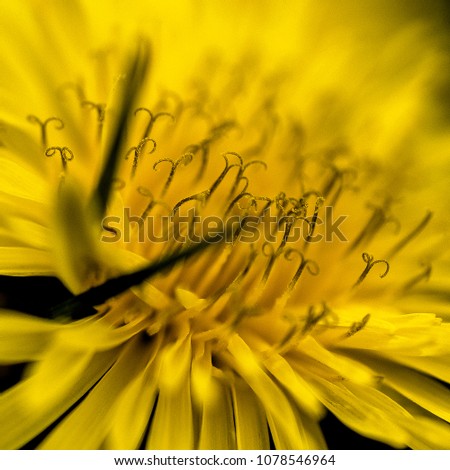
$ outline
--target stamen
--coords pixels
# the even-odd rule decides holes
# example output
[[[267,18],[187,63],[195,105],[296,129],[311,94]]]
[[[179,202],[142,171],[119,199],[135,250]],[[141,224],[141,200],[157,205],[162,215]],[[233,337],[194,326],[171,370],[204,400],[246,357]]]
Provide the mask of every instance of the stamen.
[[[253,195],[253,194],[246,192],[245,192],[236,196],[231,202],[225,212],[225,216],[227,216],[236,204],[239,209],[240,210],[244,210],[247,208],[243,208],[240,204],[239,201],[244,198],[249,198],[251,202],[249,207],[252,207],[250,206],[256,207],[256,199]]]
[[[339,190],[340,192],[340,188],[342,185],[342,174],[340,170],[335,166],[334,165],[330,165],[330,170],[331,168],[332,174],[328,181],[325,185],[322,191],[323,194],[326,199],[336,185],[339,184],[338,192]]]
[[[192,160],[192,154],[185,154],[175,161],[171,160],[173,159],[166,158],[158,160],[153,166],[155,172],[159,164],[163,162],[167,162],[171,164],[171,170],[168,178],[162,191],[161,196],[162,197],[165,195],[174,177],[176,170],[180,164],[187,166]]]
[[[289,198],[287,201],[293,205],[286,213],[287,202],[282,205],[282,211],[287,215],[284,215],[278,219],[277,227],[280,228],[283,223],[285,224],[285,230],[283,238],[279,248],[283,248],[287,242],[292,228],[298,220],[305,220],[306,210],[307,206],[303,199]]]
[[[231,151],[228,151],[222,154],[222,155],[226,160],[228,164],[228,159],[225,157],[230,156],[235,156],[239,160],[239,164],[234,164],[230,166],[238,166],[241,168],[243,168],[243,159],[239,153]]]
[[[294,288],[302,274],[305,268],[311,275],[316,276],[320,273],[320,269],[317,263],[310,259],[306,259],[300,251],[296,249],[287,249],[284,254],[286,260],[292,260],[291,255],[295,253],[300,257],[300,264],[294,276],[290,282],[287,289],[288,292],[291,292]]]
[[[275,200],[276,206],[279,210],[279,216],[284,215],[286,214],[285,209],[289,201],[287,200],[286,195],[284,192],[280,192],[276,197]]]
[[[284,251],[283,247],[278,247],[276,251],[269,242],[264,242],[262,246],[262,251],[263,255],[269,258],[269,260],[260,283],[264,285],[267,281],[273,268],[275,261]]]
[[[187,236],[188,240],[194,240],[198,239],[198,235],[195,232],[195,221],[199,219],[199,216],[196,209],[194,208],[193,210],[188,212],[189,218],[187,231],[188,235]]]
[[[410,242],[423,231],[428,224],[434,214],[428,210],[423,220],[419,223],[417,227],[415,228],[395,245],[391,250],[388,255],[390,259],[397,254]]]
[[[242,280],[248,273],[253,263],[257,256],[257,251],[252,244],[251,246],[250,244],[250,252],[247,264],[245,266],[232,282],[231,284],[230,282],[230,287],[240,283]]]
[[[304,324],[302,331],[302,335],[304,335],[311,331],[317,324],[320,321],[328,315],[331,311],[324,301],[321,309],[319,312],[315,312],[315,306],[309,306],[307,317]]]
[[[270,206],[275,202],[274,200],[268,197],[258,197],[257,200],[266,201],[267,203],[263,208],[262,210],[258,216],[260,219],[263,218],[266,213],[266,212],[270,210]]]
[[[175,92],[171,90],[163,90],[155,107],[164,108],[169,105],[169,99],[175,104],[175,110],[174,115],[179,117],[183,111],[184,103],[181,97]]]
[[[243,160],[242,158],[238,153],[234,152],[226,152],[226,153],[222,155],[230,155],[235,156],[239,159],[239,163],[230,165],[229,168],[230,169],[234,167],[238,167],[239,169],[229,194],[228,199],[232,197],[236,191],[237,188],[241,180],[246,180],[246,184],[244,188],[241,192],[245,192],[248,186],[249,182],[248,177],[247,179],[244,175],[243,177],[244,169]]]
[[[288,320],[293,321],[293,325],[287,332],[276,348],[276,351],[280,354],[287,352],[296,342],[299,336],[304,336],[309,333],[322,319],[328,315],[331,311],[325,303],[323,303],[321,309],[317,313],[314,306],[310,306],[305,320],[303,324],[296,318],[291,319],[287,318]]]
[[[237,156],[241,158],[239,155],[233,152],[228,152],[221,155],[225,161],[225,167],[219,176],[209,189],[183,199],[175,205],[172,211],[172,216],[176,213],[181,205],[191,200],[195,200],[199,201],[203,204],[208,200],[223,180],[231,167],[235,166],[237,165],[230,165],[227,156],[229,154]]]
[[[105,115],[106,104],[100,103],[95,103],[91,101],[87,100],[83,100],[81,103],[81,106],[84,107],[94,110],[97,112],[97,120],[100,124],[104,121]]]
[[[139,186],[137,189],[138,193],[145,197],[150,199],[150,200],[146,207],[141,216],[144,219],[148,216],[152,209],[157,205],[161,205],[167,208],[168,212],[170,210],[169,206],[165,203],[162,201],[155,200],[152,193],[147,188],[143,186]]]
[[[51,117],[42,122],[37,116],[33,115],[28,115],[27,120],[31,123],[36,124],[40,127],[41,135],[41,144],[44,149],[48,148],[47,135],[47,128],[50,122],[55,122],[54,128],[61,131],[64,127],[63,121],[59,118],[55,117]]]
[[[242,181],[244,181],[245,182],[243,187],[239,193],[237,194],[241,194],[244,193],[248,189],[249,183],[250,183],[248,178],[246,176],[242,176],[238,179],[237,179],[230,192],[228,199],[230,199],[236,191],[238,184]],[[231,167],[235,166],[237,165],[231,165]]]
[[[237,241],[239,236],[241,232],[244,228],[247,221],[247,217],[249,214],[250,209],[253,209],[255,213],[257,210],[257,200],[264,200],[266,198],[256,197],[251,193],[246,192],[238,195],[233,200],[229,205],[225,212],[225,218],[228,216],[234,206],[237,205],[238,209],[243,212],[239,225],[236,230],[233,234],[233,244]],[[250,202],[247,207],[243,207],[240,202],[243,198],[247,198]],[[261,214],[251,217],[251,221],[254,222],[256,217],[260,223],[261,219]],[[230,222],[231,227],[232,229],[234,224]]]
[[[210,130],[209,136],[205,139],[196,144],[192,144],[185,148],[184,151],[186,153],[191,153],[195,155],[200,151],[202,152],[201,157],[201,165],[198,173],[195,179],[201,179],[208,163],[208,159],[209,155],[210,145],[220,139],[224,133],[224,129],[235,126],[235,123],[229,124],[225,123]],[[237,153],[233,152],[228,152],[224,155],[228,154],[237,156],[240,160],[241,166],[243,165],[243,159]]]
[[[374,260],[373,256],[365,252],[361,255],[365,263],[366,261],[366,266],[364,270],[357,281],[356,282],[353,287],[355,287],[362,283],[362,282],[373,267],[375,265],[380,263],[384,263],[386,267],[385,272],[380,275],[380,278],[384,278],[388,273],[390,268],[389,263],[385,260]]]
[[[192,144],[186,147],[184,150],[185,153],[190,153],[195,156],[201,151],[201,165],[197,175],[196,176],[197,181],[202,178],[208,162],[210,140],[206,139],[197,144]]]
[[[299,325],[296,323],[292,325],[292,326],[285,335],[275,349],[275,351],[279,354],[280,354],[286,351],[289,347],[289,345],[296,336],[299,331]]]
[[[263,166],[266,171],[268,168],[267,163],[261,160],[253,160],[244,165],[243,171],[244,169],[244,171],[249,167],[255,165],[259,165]]]
[[[283,221],[285,225],[285,229],[282,240],[280,244],[279,249],[283,249],[287,243],[292,227],[294,226],[296,222],[299,218],[294,216],[284,216],[286,217],[282,217],[279,221],[279,227]]]
[[[257,209],[257,204],[256,199],[251,194],[249,198],[250,202],[246,208],[242,206],[238,200],[237,204],[238,208],[242,211],[240,222],[238,227],[233,235],[233,243],[236,242],[240,234],[245,227],[249,220],[248,216],[249,216],[250,209],[253,209],[255,213]],[[254,223],[254,216],[250,220]],[[251,232],[253,228],[255,227],[250,227]],[[245,194],[250,194],[249,192]]]
[[[138,146],[134,147],[131,147],[128,151],[125,157],[125,160],[127,160],[129,155],[133,152],[134,152],[134,157],[131,172],[131,178],[134,178],[142,151],[143,147],[145,146],[147,142],[152,142],[153,146],[152,149],[146,154],[152,154],[156,149],[156,143],[153,139],[149,138],[144,138],[139,142]]]
[[[67,147],[50,147],[46,149],[45,154],[47,157],[51,157],[55,155],[55,153],[59,153],[61,158],[62,164],[63,172],[65,172],[67,168],[67,162],[73,160],[74,156],[72,151]]]
[[[310,242],[314,234],[315,228],[317,223],[318,215],[320,209],[323,205],[324,201],[324,197],[318,197],[315,204],[315,207],[313,215],[310,221],[306,219],[308,223],[309,227],[308,235],[305,241],[305,244]]]
[[[184,198],[177,203],[172,210],[170,214],[171,217],[175,216],[181,206],[190,201],[197,201],[201,203],[203,205],[207,199],[208,195],[208,190],[204,191]]]
[[[344,180],[349,174],[353,180],[356,179],[357,172],[354,168],[340,169],[333,164],[329,164],[332,171],[332,175],[322,191],[323,197],[328,200],[331,193],[335,188],[337,188],[333,198],[330,201],[330,205],[333,206],[336,204],[343,190],[347,188],[350,188],[349,183]]]
[[[276,239],[277,231],[285,220],[284,219],[286,215],[286,211],[285,209],[289,203],[284,192],[280,192],[274,200],[268,200],[268,202],[264,208],[261,212],[260,217],[263,217],[265,213],[269,210],[270,207],[274,202],[278,212],[276,216],[277,220],[276,226],[274,229],[270,223],[269,230],[269,236],[271,240]],[[275,233],[272,231],[275,230]]]
[[[347,250],[350,252],[356,249],[363,241],[367,244],[371,242],[371,241],[379,230],[385,225],[389,223],[394,223],[399,229],[399,223],[397,219],[386,215],[386,209],[382,206],[377,206],[369,203],[368,207],[373,209],[373,213],[369,220],[365,226]],[[386,202],[386,207],[390,202]]]
[[[226,132],[234,128],[238,128],[239,126],[237,122],[233,121],[226,121],[214,127],[210,130],[210,136],[213,140],[217,140],[223,136]]]
[[[414,277],[403,286],[403,291],[407,291],[411,289],[417,284],[423,280],[428,281],[430,277],[432,272],[432,268],[431,264],[423,264],[424,268],[422,272],[416,276]]]
[[[149,109],[144,107],[140,107],[135,110],[134,114],[137,115],[137,113],[144,111],[145,112],[149,115],[149,121],[147,125],[143,134],[142,139],[148,138],[153,128],[154,123],[160,118],[164,116],[170,117],[173,123],[174,121],[175,123],[175,118],[171,113],[165,112],[160,112],[154,115],[153,114]]]
[[[97,136],[100,141],[102,133],[104,118],[105,120],[105,114],[106,104],[100,103],[95,103],[91,101],[85,100],[81,101],[81,106],[84,107],[91,109],[97,112],[98,132]]]
[[[249,184],[249,180],[244,174],[248,167],[257,164],[262,165],[267,171],[267,165],[264,161],[260,160],[256,160],[246,163],[248,164],[243,165],[243,160],[241,156],[234,152],[228,152],[228,154],[237,155],[240,160],[240,165],[232,165],[230,168],[234,166],[239,166],[240,168],[234,183],[230,192],[230,198],[234,194],[241,180],[246,180],[246,185],[242,192],[246,190]]]
[[[292,216],[298,219],[306,217],[308,204],[307,206],[307,204],[303,198],[298,199],[290,197],[289,201],[292,205],[292,206],[287,213],[287,216]]]
[[[138,192],[145,197],[149,198],[150,200],[143,212],[141,216],[143,220],[144,219],[146,218],[154,206],[155,204],[153,194],[146,188],[140,185],[137,189]]]
[[[317,198],[320,198],[324,200],[324,199],[321,193],[317,191],[313,190],[312,190],[305,192],[302,197],[305,200],[307,200],[309,197],[314,196]]]
[[[368,314],[364,316],[360,322],[354,322],[346,334],[347,338],[352,336],[363,329],[365,327],[369,320],[371,316],[372,315]]]
[[[232,166],[230,166],[229,161],[227,157],[227,155],[232,155],[236,156],[241,160],[242,160],[240,156],[236,153],[232,152],[227,152],[221,155],[224,158],[225,162],[225,167],[224,169],[208,191],[208,193],[207,197],[209,198],[214,192],[218,187],[225,177],[228,172]]]
[[[265,117],[267,118],[266,122],[262,124],[260,128],[261,130],[259,138],[257,142],[249,147],[245,149],[245,154],[250,156],[260,154],[274,136],[275,132],[280,120],[278,115],[273,111],[271,104],[266,102],[260,109],[265,113]]]

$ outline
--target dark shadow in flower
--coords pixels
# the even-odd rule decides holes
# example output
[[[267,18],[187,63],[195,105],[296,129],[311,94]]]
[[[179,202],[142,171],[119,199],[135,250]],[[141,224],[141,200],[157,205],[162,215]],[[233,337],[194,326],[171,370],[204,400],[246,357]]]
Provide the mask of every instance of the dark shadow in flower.
[[[63,285],[59,279],[45,276],[21,277],[0,276],[0,308],[18,311],[36,316],[45,318],[50,307],[54,305],[65,301],[72,297],[71,292]],[[0,365],[0,393],[8,389],[13,386],[21,380],[26,364]]]
[[[0,307],[6,309],[15,310],[43,318],[47,318],[48,309],[71,298],[73,295],[63,284],[59,279],[48,276],[36,276],[24,277],[0,276]]]
[[[331,450],[391,450],[395,449],[381,442],[364,437],[348,428],[332,414],[328,413],[320,424],[323,433],[328,447]]]

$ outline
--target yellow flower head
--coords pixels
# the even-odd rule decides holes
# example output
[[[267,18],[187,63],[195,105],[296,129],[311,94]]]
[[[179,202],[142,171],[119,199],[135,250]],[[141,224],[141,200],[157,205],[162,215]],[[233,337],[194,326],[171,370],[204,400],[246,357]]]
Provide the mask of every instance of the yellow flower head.
[[[444,96],[445,38],[438,37],[438,16],[422,2],[393,5],[389,2],[238,2],[94,2],[51,2],[18,2],[3,6],[3,50],[8,51],[1,78],[0,195],[4,216],[0,230],[0,274],[12,276],[57,276],[75,296],[36,317],[4,309],[0,315],[0,360],[2,364],[30,363],[21,381],[0,395],[0,448],[20,448],[37,437],[39,448],[62,449],[314,449],[327,447],[319,425],[327,410],[356,432],[396,447],[447,448],[450,441],[450,393],[443,383],[450,383],[448,251],[447,123],[438,101]]]

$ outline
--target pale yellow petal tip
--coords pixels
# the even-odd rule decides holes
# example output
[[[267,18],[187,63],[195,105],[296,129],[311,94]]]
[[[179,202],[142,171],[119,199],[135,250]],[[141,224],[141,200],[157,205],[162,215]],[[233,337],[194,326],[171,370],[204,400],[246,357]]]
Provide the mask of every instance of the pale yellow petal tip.
[[[205,299],[199,298],[194,292],[181,288],[177,288],[175,292],[176,297],[179,302],[187,309],[192,309],[201,310],[206,303],[207,303]]]

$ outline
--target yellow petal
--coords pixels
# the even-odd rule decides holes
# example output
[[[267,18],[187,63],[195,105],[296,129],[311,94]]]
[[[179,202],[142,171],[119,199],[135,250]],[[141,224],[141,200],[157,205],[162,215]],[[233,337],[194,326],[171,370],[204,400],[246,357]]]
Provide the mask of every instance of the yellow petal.
[[[195,308],[198,309],[202,307],[206,302],[206,301],[200,298],[193,292],[185,289],[177,288],[175,292],[176,297],[179,302],[187,309]]]
[[[240,450],[262,450],[270,448],[267,420],[263,409],[256,395],[245,382],[237,381],[232,387],[233,405],[236,429],[237,448]]]
[[[425,417],[417,417],[412,427],[410,423],[405,424],[408,428],[411,434],[409,445],[412,449],[423,450],[449,450],[450,434],[450,424],[436,420],[432,420]]]
[[[290,393],[299,406],[307,413],[316,418],[319,419],[323,416],[325,411],[320,402],[311,390],[311,386],[298,374],[294,371],[287,360],[283,357],[277,354],[271,354],[268,358],[264,360],[264,364],[268,370]]]
[[[159,354],[159,394],[155,412],[146,446],[149,449],[177,449],[184,450],[193,449],[195,443],[190,379],[191,353],[191,340],[189,336],[184,336],[176,342],[165,347]],[[182,429],[182,432],[173,432],[174,429]]]
[[[2,224],[11,228],[11,224],[9,222],[9,216],[11,215],[37,223],[43,226],[47,226],[50,214],[48,208],[48,207],[41,202],[32,200],[28,198],[15,196],[0,190],[0,204],[2,208],[3,217],[1,221]]]
[[[132,289],[132,290],[137,296],[151,307],[160,310],[164,310],[169,308],[175,304],[174,300],[167,295],[162,291],[158,289],[153,285],[147,281],[138,286]]]
[[[191,340],[189,336],[186,336],[171,344],[166,345],[160,352],[160,359],[161,363],[160,370],[159,381],[161,389],[172,391],[178,389],[182,384],[186,377],[186,375],[190,369],[192,356],[191,353]]]
[[[165,387],[161,389],[158,398],[155,414],[152,421],[149,437],[145,448],[153,450],[193,450],[195,442],[194,433],[193,414],[189,378],[187,373],[176,390],[172,390]]]
[[[364,436],[384,442],[394,447],[406,446],[409,438],[408,432],[402,425],[406,418],[410,418],[409,414],[391,399],[372,387],[359,384],[354,384],[349,381],[327,381],[317,377],[310,382],[314,384],[318,395],[328,409],[347,426]]]
[[[8,364],[24,362],[35,361],[42,357],[43,353],[50,343],[53,337],[55,332],[64,327],[52,321],[42,319],[10,311],[2,310],[0,313],[0,363]]]
[[[323,434],[318,421],[316,418],[306,414],[299,409],[294,407],[292,409],[295,415],[297,423],[297,426],[302,437],[302,441],[304,442],[304,449],[314,450],[315,449],[327,449],[327,445],[324,438]]]
[[[213,407],[218,399],[217,393],[218,387],[214,384],[212,360],[210,352],[203,352],[195,354],[192,361],[191,370],[191,383],[192,397],[195,404],[201,409],[205,406]]]
[[[47,181],[38,173],[23,162],[19,163],[15,160],[1,156],[0,159],[0,166],[2,170],[0,173],[0,184],[1,192],[19,198],[27,199],[42,204],[47,204],[51,194]]]
[[[19,448],[43,431],[59,417],[88,391],[108,369],[116,356],[116,352],[110,351],[93,356],[80,353],[74,354],[63,348],[52,362],[49,368],[53,367],[53,373],[45,376],[46,386],[44,392],[41,387],[44,377],[36,375],[23,380],[17,385],[0,395],[0,414],[2,418],[0,422],[0,449],[15,449]],[[40,393],[52,392],[52,400],[37,405],[35,395],[36,391]]]
[[[364,384],[373,384],[376,378],[370,369],[359,362],[355,361],[335,352],[331,352],[323,347],[313,337],[309,336],[304,338],[300,345],[301,350],[304,355],[303,361],[308,360],[309,356],[313,361],[317,361],[320,365],[324,365],[336,373],[344,377],[351,378],[352,381]],[[302,361],[300,354],[298,357],[300,362]],[[311,367],[315,366],[312,362]]]
[[[232,365],[252,389],[261,401],[266,411],[268,421],[275,445],[277,449],[299,449],[306,448],[307,444],[301,435],[299,431],[296,418],[292,409],[292,405],[284,394],[280,389],[271,379],[261,367],[260,362],[242,338],[235,334],[230,339],[227,348],[233,358]]]
[[[90,449],[99,449],[112,425],[111,418],[120,395],[129,382],[134,379],[144,365],[149,352],[144,341],[137,339],[128,343],[119,356],[116,362],[87,396],[50,434],[38,448],[45,449],[71,449],[75,450]]]
[[[148,320],[136,318],[136,320],[116,328],[109,324],[106,320],[95,317],[72,323],[66,328],[59,331],[54,343],[63,345],[74,350],[95,351],[100,351],[114,348],[121,345],[141,331],[148,325]]]
[[[50,253],[44,250],[39,250],[34,248],[22,247],[0,247],[0,273],[3,274],[13,276],[22,276],[55,275],[56,271]]]
[[[450,392],[447,388],[435,381],[409,368],[403,367],[391,362],[371,358],[373,359],[364,362],[369,362],[372,367],[384,377],[384,383],[396,390],[413,402],[417,404],[446,421],[450,422]]]
[[[437,356],[419,356],[399,355],[395,356],[395,361],[408,367],[422,372],[450,384],[450,369],[449,365],[450,361],[450,355]],[[391,355],[386,355],[382,353],[377,353],[382,356],[389,360],[393,359]]]
[[[27,245],[39,250],[50,252],[50,242],[51,234],[49,228],[26,218],[22,218],[15,216],[8,217],[8,224],[11,231],[17,239],[17,245]]]
[[[144,436],[146,428],[148,424],[157,394],[157,384],[155,378],[155,367],[151,362],[145,368],[136,378],[131,381],[118,399],[116,404],[114,413],[111,417],[111,430],[106,442],[106,448],[111,449],[126,450],[139,448],[141,442]]]
[[[200,437],[198,447],[200,449],[224,449],[222,450],[236,449],[236,443],[235,426],[233,418],[233,412],[229,387],[221,383],[217,378],[212,378],[212,386],[214,389],[215,403],[205,401],[201,413]]]

